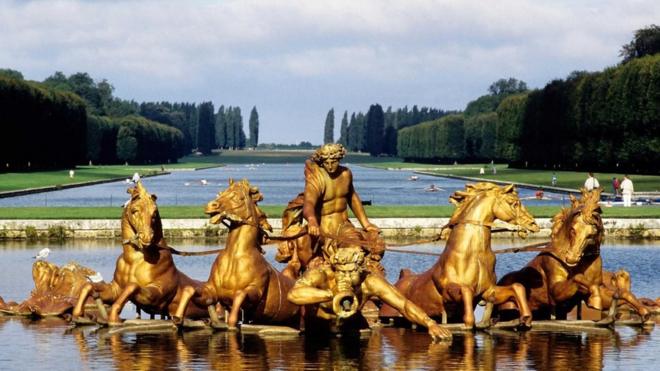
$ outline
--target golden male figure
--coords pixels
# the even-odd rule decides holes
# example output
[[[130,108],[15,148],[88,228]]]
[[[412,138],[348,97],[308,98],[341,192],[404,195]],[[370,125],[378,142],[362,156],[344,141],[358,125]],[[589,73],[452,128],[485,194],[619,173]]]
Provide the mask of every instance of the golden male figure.
[[[308,233],[313,236],[320,236],[325,260],[331,252],[327,249],[335,249],[332,239],[327,236],[338,236],[340,229],[350,228],[355,229],[348,217],[348,208],[349,206],[361,225],[368,234],[375,235],[379,234],[379,228],[369,222],[360,198],[353,186],[352,172],[347,168],[338,164],[347,152],[342,145],[333,143],[324,145],[313,154],[310,160],[306,160],[305,175],[305,184],[303,208],[303,217],[308,221]],[[384,244],[380,243],[370,247],[369,261],[379,261],[384,251]],[[382,270],[381,266],[376,262],[377,269]]]
[[[308,319],[314,321],[337,321],[337,325],[349,330],[354,330],[366,327],[366,323],[360,311],[370,298],[377,298],[393,307],[405,316],[410,321],[426,327],[434,340],[449,340],[453,337],[448,330],[440,326],[433,320],[418,306],[404,296],[385,280],[383,276],[377,273],[372,273],[367,265],[367,258],[364,251],[360,245],[338,243],[336,248],[332,250],[327,260],[319,267],[307,270],[288,294],[287,299],[294,304],[307,306]],[[361,240],[361,234],[355,228],[342,231],[342,236],[346,236],[352,239]],[[306,330],[319,330],[318,324],[310,326],[306,321]]]

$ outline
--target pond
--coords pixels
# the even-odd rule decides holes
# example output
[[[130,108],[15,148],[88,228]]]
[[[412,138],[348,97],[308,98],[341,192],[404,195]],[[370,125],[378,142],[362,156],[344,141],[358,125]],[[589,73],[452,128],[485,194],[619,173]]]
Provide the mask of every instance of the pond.
[[[451,344],[432,344],[426,332],[385,327],[360,338],[313,338],[305,336],[270,338],[226,332],[198,332],[143,334],[108,334],[107,330],[79,329],[68,332],[68,323],[57,319],[37,321],[0,317],[0,370],[47,369],[233,369],[455,369],[459,370],[536,369],[653,369],[660,346],[660,331],[618,327],[613,331],[575,332],[546,332],[534,331],[521,333],[502,331],[456,334]],[[48,246],[52,251],[48,261],[61,265],[73,260],[97,270],[109,281],[121,246],[111,241],[69,241],[57,243],[0,242],[0,295],[7,300],[21,300],[27,297],[33,285],[31,274],[32,257],[41,249]],[[634,294],[654,298],[660,295],[660,282],[656,279],[660,268],[659,244],[655,242],[631,244],[605,242],[602,251],[605,269],[612,270],[624,268],[630,271]],[[418,271],[428,269],[436,260],[434,256],[388,252],[383,259],[389,281],[395,281],[401,268],[411,267]],[[193,278],[206,279],[215,256],[175,257],[178,268]],[[497,255],[497,276],[522,267],[534,253]],[[207,250],[218,246],[194,241],[170,241],[171,246],[184,250]],[[416,251],[439,251],[442,245],[422,245],[407,248]],[[496,240],[493,248],[504,248],[526,243]],[[266,247],[266,258],[281,270],[282,265],[273,262],[274,248]],[[134,318],[135,308],[129,305],[122,313],[122,318]]]
[[[246,178],[253,184],[260,188],[265,197],[261,204],[270,205],[284,205],[304,189],[303,164],[262,164],[260,165],[233,165],[196,171],[175,171],[168,175],[146,178],[144,184],[150,192],[158,195],[158,205],[204,205],[216,195],[220,188],[226,187],[229,178],[239,179]],[[423,175],[414,175],[419,179],[411,181],[412,171],[391,171],[348,164],[353,173],[355,187],[362,200],[370,200],[376,205],[447,205],[449,195],[459,189],[463,189],[466,182],[461,180]],[[0,207],[23,206],[120,206],[127,200],[126,190],[128,186],[125,182],[113,182],[103,184],[36,194],[0,199]],[[546,192],[545,196],[548,200],[539,201],[534,198],[535,190],[519,188],[519,195],[526,205],[564,205],[568,203],[566,195]],[[433,184],[439,190],[432,192],[426,191]]]

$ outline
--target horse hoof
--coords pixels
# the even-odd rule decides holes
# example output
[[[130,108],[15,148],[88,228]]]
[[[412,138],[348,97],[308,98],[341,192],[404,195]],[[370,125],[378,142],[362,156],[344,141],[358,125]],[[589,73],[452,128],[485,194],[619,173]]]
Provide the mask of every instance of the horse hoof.
[[[480,330],[484,330],[489,328],[493,325],[492,324],[490,320],[488,321],[481,321],[475,324],[476,329]]]
[[[172,316],[171,321],[172,319],[173,324],[179,327],[182,325],[183,325],[183,319],[180,317],[176,316]]]
[[[613,326],[615,322],[615,318],[613,316],[609,316],[596,322],[596,325],[600,327],[608,327]]]

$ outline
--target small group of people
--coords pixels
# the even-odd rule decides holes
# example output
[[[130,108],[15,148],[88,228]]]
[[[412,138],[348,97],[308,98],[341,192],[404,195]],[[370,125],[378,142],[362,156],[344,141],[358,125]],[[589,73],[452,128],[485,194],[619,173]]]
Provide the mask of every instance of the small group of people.
[[[621,181],[616,177],[612,177],[612,187],[614,196],[622,195],[623,201],[623,206],[628,207],[632,206],[632,196],[634,192],[634,187],[632,181],[626,173]],[[600,187],[599,183],[592,172],[589,172],[584,184],[584,188],[590,191]]]

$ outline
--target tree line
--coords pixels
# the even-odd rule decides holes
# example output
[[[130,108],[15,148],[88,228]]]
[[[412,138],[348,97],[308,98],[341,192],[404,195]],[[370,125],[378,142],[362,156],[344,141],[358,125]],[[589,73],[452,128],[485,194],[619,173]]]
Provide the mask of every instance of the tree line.
[[[416,104],[410,110],[407,106],[394,110],[390,105],[385,112],[380,104],[375,104],[370,106],[366,114],[361,112],[352,112],[349,119],[348,111],[344,111],[340,126],[340,136],[337,141],[351,151],[362,152],[368,152],[373,156],[384,155],[397,156],[397,138],[399,129],[415,125],[425,121],[430,121],[456,112],[454,111],[446,111],[434,108],[426,107],[419,108]],[[334,142],[334,108],[327,113],[324,129],[324,143]]]
[[[648,172],[657,173],[660,160],[660,53],[660,27],[654,25],[635,32],[635,39],[621,49],[622,63],[599,72],[576,71],[564,79],[553,80],[541,89],[526,91],[526,84],[513,79],[501,79],[489,88],[490,93],[468,104],[464,112],[399,130],[397,145],[398,155],[408,161],[440,162],[463,161],[505,161],[516,167],[542,168]]]
[[[256,106],[251,110],[249,126],[250,138],[245,136],[240,108],[221,106],[216,114],[212,102],[196,103],[145,102],[141,103],[124,100],[113,96],[114,88],[106,79],[96,82],[86,73],[77,73],[67,76],[58,71],[41,82],[26,81],[18,70],[0,69],[0,111],[3,117],[3,144],[0,154],[3,171],[57,168],[65,168],[90,161],[101,164],[167,162],[173,162],[194,150],[209,155],[214,148],[230,148],[241,149],[246,146],[257,147],[258,143],[259,121]]]

